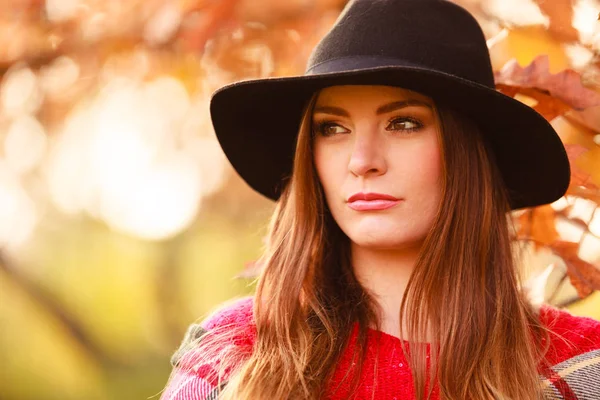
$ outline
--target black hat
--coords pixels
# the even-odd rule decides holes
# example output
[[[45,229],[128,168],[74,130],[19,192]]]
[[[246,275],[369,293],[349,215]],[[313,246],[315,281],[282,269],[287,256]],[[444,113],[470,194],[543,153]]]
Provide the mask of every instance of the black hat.
[[[326,86],[360,84],[397,86],[424,94],[465,114],[479,125],[493,152],[507,187],[512,209],[551,203],[565,194],[570,180],[570,167],[564,146],[552,126],[532,108],[495,90],[494,78],[485,38],[478,23],[467,11],[455,4],[444,0],[350,0],[332,28],[313,50],[303,76],[269,78],[238,82],[221,88],[213,94],[210,106],[212,121],[218,139],[227,157],[240,176],[255,190],[271,199],[278,199],[285,180],[291,175],[296,142],[302,111],[313,93]]]

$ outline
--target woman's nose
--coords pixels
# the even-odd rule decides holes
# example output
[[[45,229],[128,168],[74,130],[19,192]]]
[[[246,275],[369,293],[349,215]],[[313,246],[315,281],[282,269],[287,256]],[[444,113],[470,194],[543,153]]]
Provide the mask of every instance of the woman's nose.
[[[372,174],[377,175],[381,175],[387,170],[387,166],[385,158],[385,150],[383,144],[377,137],[376,134],[357,134],[354,141],[348,167],[349,171],[356,176],[363,176]]]

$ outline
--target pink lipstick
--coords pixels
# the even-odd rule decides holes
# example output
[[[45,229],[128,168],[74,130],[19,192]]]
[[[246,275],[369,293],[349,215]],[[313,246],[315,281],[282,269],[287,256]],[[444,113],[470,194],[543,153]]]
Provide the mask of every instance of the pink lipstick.
[[[402,200],[389,195],[377,193],[357,193],[348,198],[347,203],[350,208],[357,211],[373,211],[389,209],[399,203]]]

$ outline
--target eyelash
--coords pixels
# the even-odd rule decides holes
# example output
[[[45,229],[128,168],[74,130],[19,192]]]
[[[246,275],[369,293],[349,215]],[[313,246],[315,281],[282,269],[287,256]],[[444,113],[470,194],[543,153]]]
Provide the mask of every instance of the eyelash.
[[[410,117],[394,117],[388,121],[388,128],[392,123],[405,122],[409,122],[417,125],[413,128],[403,129],[398,129],[394,131],[412,132],[416,131],[422,128],[423,124],[418,120],[414,118]],[[334,121],[329,120],[325,120],[317,123],[313,130],[313,134],[314,136],[318,135],[328,137],[336,134],[328,134],[324,133],[324,128],[331,126],[342,126]]]

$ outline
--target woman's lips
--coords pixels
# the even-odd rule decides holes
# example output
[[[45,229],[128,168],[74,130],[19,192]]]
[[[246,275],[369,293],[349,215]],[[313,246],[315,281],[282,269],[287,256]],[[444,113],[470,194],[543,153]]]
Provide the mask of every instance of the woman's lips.
[[[376,193],[357,193],[349,198],[347,201],[349,207],[354,210],[359,211],[367,211],[384,210],[393,207],[402,200],[389,195]]]

